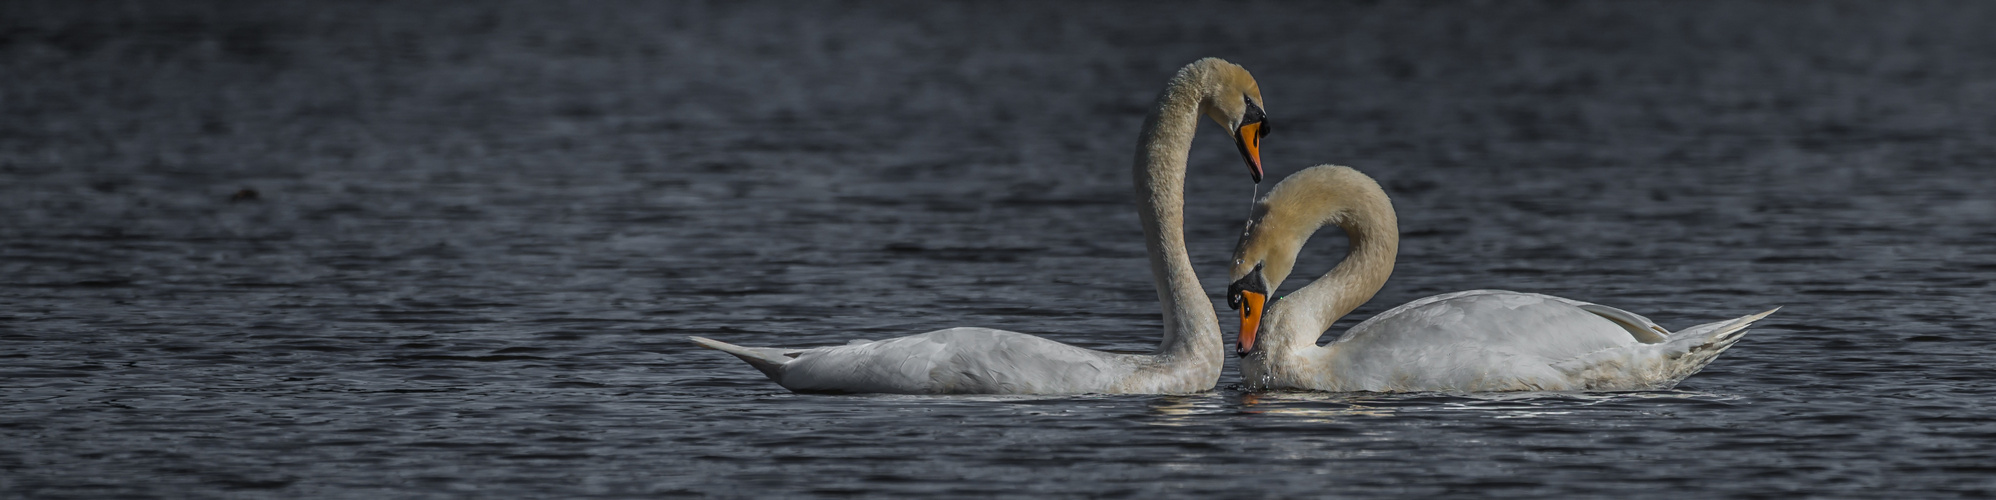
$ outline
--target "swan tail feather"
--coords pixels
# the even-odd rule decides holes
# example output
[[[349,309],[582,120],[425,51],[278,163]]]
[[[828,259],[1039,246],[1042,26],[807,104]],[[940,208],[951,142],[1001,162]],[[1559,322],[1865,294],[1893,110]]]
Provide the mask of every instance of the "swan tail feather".
[[[793,350],[774,348],[745,347],[696,336],[688,336],[689,340],[700,346],[728,353],[746,362],[763,373],[771,379],[780,382],[780,375],[783,366],[795,358],[785,354]]]
[[[1663,343],[1643,344],[1629,348],[1609,349],[1552,364],[1553,368],[1563,373],[1578,387],[1588,390],[1668,390],[1685,378],[1698,372],[1725,350],[1742,339],[1750,326],[1779,309],[1775,309],[1730,320],[1699,325],[1671,334]]]
[[[1738,318],[1691,327],[1672,335],[1662,347],[1664,356],[1671,361],[1668,370],[1672,381],[1680,380],[1699,371],[1726,350],[1741,340],[1751,325],[1781,309],[1777,307],[1766,311]]]

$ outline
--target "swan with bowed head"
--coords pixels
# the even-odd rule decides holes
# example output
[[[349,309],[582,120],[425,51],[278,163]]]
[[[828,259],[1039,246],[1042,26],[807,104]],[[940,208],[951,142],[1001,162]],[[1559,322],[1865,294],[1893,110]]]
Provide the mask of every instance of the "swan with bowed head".
[[[1324,346],[1316,343],[1333,323],[1372,298],[1392,273],[1398,248],[1397,217],[1387,196],[1374,180],[1352,168],[1326,165],[1305,169],[1283,180],[1259,201],[1233,256],[1228,302],[1241,315],[1237,349],[1243,378],[1249,389],[1396,392],[1616,391],[1667,389],[1698,371],[1743,337],[1748,327],[1774,310],[1671,332],[1644,317],[1616,308],[1554,296],[1497,290],[1475,290],[1425,297],[1376,315]],[[1317,229],[1335,224],[1347,233],[1351,247],[1344,260],[1319,279],[1276,301],[1269,296],[1290,275],[1300,248]]]

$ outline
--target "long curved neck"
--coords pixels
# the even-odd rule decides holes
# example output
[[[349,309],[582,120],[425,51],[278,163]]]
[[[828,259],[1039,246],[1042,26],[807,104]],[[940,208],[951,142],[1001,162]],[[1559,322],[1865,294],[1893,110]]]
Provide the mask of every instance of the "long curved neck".
[[[1383,287],[1393,270],[1398,247],[1397,218],[1383,192],[1372,189],[1362,195],[1344,197],[1352,203],[1346,210],[1308,227],[1301,237],[1305,238],[1323,225],[1334,223],[1346,232],[1351,247],[1345,259],[1324,276],[1280,300],[1279,308],[1269,311],[1275,316],[1268,340],[1271,350],[1291,350],[1312,347],[1331,325],[1369,300]]]
[[[1135,186],[1153,279],[1164,313],[1164,335],[1157,354],[1173,357],[1209,357],[1223,362],[1224,350],[1213,306],[1196,276],[1186,250],[1183,229],[1183,188],[1187,156],[1209,85],[1207,76],[1195,66],[1180,71],[1159,96],[1143,125],[1134,168]]]

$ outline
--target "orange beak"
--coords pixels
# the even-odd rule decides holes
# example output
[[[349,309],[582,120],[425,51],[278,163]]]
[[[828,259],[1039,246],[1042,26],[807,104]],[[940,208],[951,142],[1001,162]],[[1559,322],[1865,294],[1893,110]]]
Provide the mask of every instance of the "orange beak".
[[[1250,291],[1241,291],[1242,299],[1240,327],[1236,353],[1244,358],[1252,350],[1260,321],[1264,312],[1265,295]]]
[[[1262,137],[1266,135],[1265,126],[1263,122],[1258,121],[1241,125],[1235,133],[1237,145],[1250,170],[1253,181],[1257,183],[1263,178],[1263,170],[1259,152],[1259,143]]]

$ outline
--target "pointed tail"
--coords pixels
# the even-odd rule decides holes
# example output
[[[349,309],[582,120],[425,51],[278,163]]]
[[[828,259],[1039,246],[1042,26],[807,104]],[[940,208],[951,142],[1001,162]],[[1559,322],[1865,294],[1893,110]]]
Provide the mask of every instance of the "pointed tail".
[[[1673,360],[1671,364],[1672,378],[1679,380],[1697,372],[1712,361],[1722,352],[1743,338],[1745,333],[1752,324],[1778,311],[1780,306],[1767,311],[1730,320],[1695,326],[1672,334],[1663,346],[1665,356]]]
[[[775,348],[744,347],[714,340],[690,335],[688,339],[700,346],[725,352],[735,356],[746,362],[763,373],[772,380],[780,382],[781,367],[794,359],[785,353],[791,350]]]

